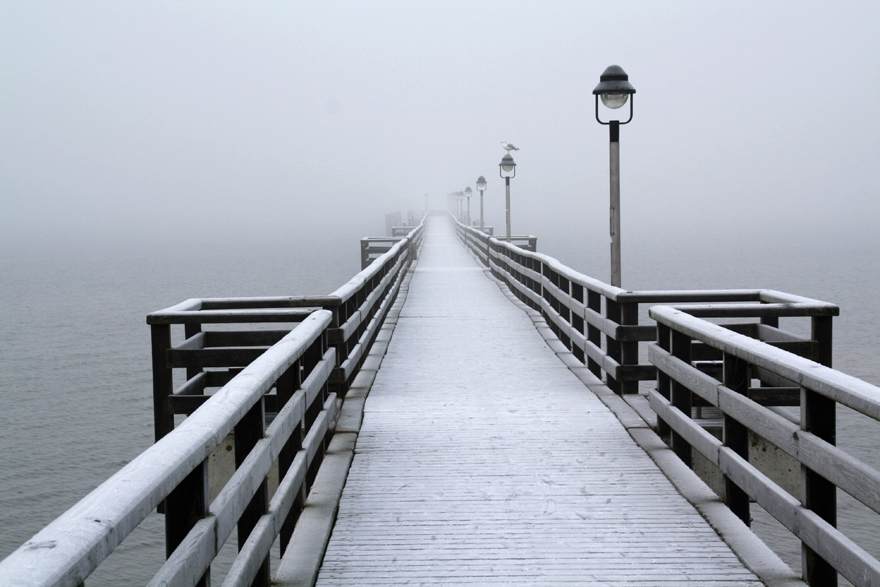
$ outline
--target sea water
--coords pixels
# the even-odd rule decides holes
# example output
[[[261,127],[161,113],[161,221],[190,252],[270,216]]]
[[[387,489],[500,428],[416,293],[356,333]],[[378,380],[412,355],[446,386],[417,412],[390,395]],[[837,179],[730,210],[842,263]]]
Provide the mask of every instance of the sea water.
[[[328,294],[360,270],[357,233],[272,246],[218,247],[153,253],[71,246],[58,250],[6,252],[0,259],[0,512],[0,560],[136,456],[153,442],[149,328],[145,325],[145,315],[192,297]],[[832,302],[841,306],[841,316],[835,319],[834,367],[875,384],[880,384],[880,305],[874,295],[880,278],[880,251],[876,245],[814,246],[798,242],[769,249],[761,244],[706,250],[680,243],[625,248],[624,285],[629,289],[771,288]],[[90,580],[89,585],[145,584],[164,559],[161,517],[153,514]],[[844,412],[839,418],[839,444],[880,469],[878,428]],[[865,517],[862,507],[843,496],[839,524],[874,556],[880,556],[880,537],[875,516]],[[580,251],[561,235],[541,239],[538,249],[604,281],[591,267],[599,266],[607,251]],[[769,519],[756,512],[755,531],[780,546],[788,563],[797,566],[798,545]]]

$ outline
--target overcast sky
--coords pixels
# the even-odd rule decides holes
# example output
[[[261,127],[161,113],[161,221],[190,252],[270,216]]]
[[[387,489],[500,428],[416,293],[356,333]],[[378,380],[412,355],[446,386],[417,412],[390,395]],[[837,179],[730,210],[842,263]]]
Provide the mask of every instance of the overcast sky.
[[[317,227],[345,227],[368,233],[381,230],[386,211],[423,207],[428,192],[432,207],[444,207],[447,193],[464,189],[482,175],[487,178],[486,207],[489,222],[503,225],[503,182],[498,176],[502,139],[516,144],[517,174],[512,183],[514,233],[563,234],[608,246],[608,131],[594,120],[592,89],[608,64],[622,65],[636,89],[634,120],[621,128],[622,208],[625,240],[682,230],[684,235],[765,234],[866,235],[876,230],[880,206],[880,2],[731,1],[705,2],[520,2],[515,0],[450,2],[39,2],[6,0],[0,10],[0,247],[31,242],[64,243],[79,239],[112,242],[248,238],[253,235],[305,234]]]

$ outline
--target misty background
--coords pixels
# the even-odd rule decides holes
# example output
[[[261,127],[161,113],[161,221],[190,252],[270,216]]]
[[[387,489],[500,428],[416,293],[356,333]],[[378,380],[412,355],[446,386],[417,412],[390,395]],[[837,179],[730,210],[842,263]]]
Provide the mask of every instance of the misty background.
[[[701,249],[747,242],[774,243],[783,238],[818,244],[876,242],[880,187],[880,34],[880,2],[524,2],[506,0],[454,2],[2,2],[0,13],[0,254],[69,253],[81,246],[145,252],[236,246],[260,247],[383,233],[385,212],[424,208],[426,192],[432,208],[446,208],[446,195],[487,177],[486,220],[504,232],[504,190],[498,171],[503,139],[520,147],[512,190],[513,233],[538,235],[539,249],[552,254],[559,239],[606,262],[608,243],[608,129],[595,121],[592,91],[608,64],[622,65],[636,89],[634,121],[621,128],[622,230],[626,286],[628,254],[679,242]],[[561,260],[606,280],[605,267],[590,267],[586,257]]]

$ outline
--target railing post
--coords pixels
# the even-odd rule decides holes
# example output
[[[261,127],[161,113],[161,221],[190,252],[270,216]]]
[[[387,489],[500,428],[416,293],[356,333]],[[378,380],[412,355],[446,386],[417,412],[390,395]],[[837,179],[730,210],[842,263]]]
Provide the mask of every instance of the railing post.
[[[724,385],[735,392],[747,395],[750,381],[750,367],[747,362],[732,355],[724,353],[723,375]],[[746,427],[725,413],[723,419],[723,444],[748,461],[749,455],[749,433]],[[751,520],[749,506],[749,496],[730,479],[725,474],[724,479],[724,500],[727,506],[749,527]]]
[[[606,339],[606,348],[608,356],[620,365],[620,376],[616,379],[608,375],[607,386],[617,394],[631,394],[638,393],[638,380],[623,380],[623,372],[626,365],[638,365],[638,342],[622,342],[607,334]],[[606,297],[606,317],[618,325],[638,325],[638,304],[632,303],[622,303]]]
[[[348,356],[349,352],[348,340],[335,339],[334,343],[334,347],[336,351],[336,359],[335,370],[338,374],[333,376],[334,382],[332,388],[341,398],[347,394],[348,382],[341,379],[341,368]],[[339,305],[325,308],[332,312],[332,319],[330,327],[340,333],[340,329],[345,323],[349,314],[346,307],[350,301],[345,301]]]
[[[151,336],[151,353],[153,384],[154,443],[172,431],[174,427],[174,418],[168,404],[168,398],[173,392],[173,373],[167,362],[167,352],[171,347],[171,328],[169,324],[154,324],[150,326]],[[157,508],[158,513],[165,514],[165,502],[163,501]]]
[[[204,461],[198,466],[174,489],[170,493],[159,507],[159,511],[165,515],[166,557],[170,556],[196,523],[207,515],[209,502],[208,467]],[[168,398],[173,392],[173,373],[167,362],[167,352],[171,347],[171,326],[167,324],[153,324],[151,328],[154,414],[154,439],[158,441],[174,429],[174,417],[168,405]],[[198,587],[210,587],[210,570],[208,570],[198,583]],[[186,333],[194,333],[191,327],[186,329]]]
[[[552,308],[553,306],[551,299],[551,291],[544,288],[544,280],[550,281],[552,284],[552,271],[549,266],[541,261],[539,267],[539,271],[541,278],[537,292],[542,300]],[[548,325],[557,337],[559,336],[559,331],[553,320],[551,320],[549,315],[544,309],[542,303],[542,307],[537,308]]]
[[[606,352],[609,358],[615,361],[622,366],[621,343],[612,335],[606,334]],[[606,318],[616,324],[621,324],[621,307],[620,303],[610,298],[606,298]],[[607,385],[612,391],[618,395],[622,393],[620,381],[608,373],[607,376]]]
[[[207,462],[202,462],[172,491],[164,501],[166,544],[166,557],[170,557],[196,523],[208,515],[209,497],[208,466]],[[196,587],[210,587],[210,566],[198,583]]]
[[[261,398],[234,427],[234,449],[236,470],[240,467],[257,442],[264,437],[265,421],[264,403]],[[268,481],[264,478],[255,494],[239,519],[237,526],[238,547],[240,552],[262,515],[268,513]],[[271,579],[269,557],[263,561],[252,585],[263,587],[269,587]]]
[[[301,368],[300,361],[298,360],[276,381],[276,391],[278,399],[278,408],[279,412],[301,386],[300,372]],[[279,483],[289,471],[297,452],[302,448],[303,433],[301,422],[294,430],[282,449],[278,457],[279,477]],[[282,524],[280,535],[280,549],[283,556],[292,535],[295,525],[304,503],[300,492],[294,503],[289,514]]]
[[[151,329],[153,388],[154,430],[155,441],[159,440],[174,429],[173,415],[169,408],[167,399],[173,392],[172,370],[167,363],[167,352],[171,347],[171,327],[167,324],[153,324]]]
[[[621,343],[621,364],[624,366],[638,366],[638,341],[627,341]],[[625,326],[630,325],[638,325],[638,303],[625,303],[621,305],[621,324]],[[624,394],[638,394],[639,382],[636,378],[631,380],[625,380],[621,382],[621,392]]]
[[[690,418],[692,405],[692,393],[687,387],[677,381],[673,381],[671,388],[671,404]],[[691,341],[690,337],[676,330],[672,330],[671,339],[671,347],[673,356],[686,363],[690,364],[692,355],[691,350]],[[692,467],[692,452],[691,447],[681,435],[672,429],[671,434],[671,446],[673,451],[688,467]]]
[[[306,406],[305,415],[305,431],[310,430],[312,426],[324,408],[324,404],[328,395],[328,387],[324,385],[311,404]],[[307,371],[311,372],[323,357],[326,346],[325,334],[323,333],[306,351],[302,359]],[[306,480],[307,491],[311,489],[327,447],[327,437],[322,440],[321,449],[316,452],[314,459],[308,469]]]
[[[571,315],[571,321],[573,329],[582,335],[585,335],[585,323],[583,315],[574,311]],[[585,287],[572,281],[571,284],[571,295],[573,299],[583,305],[585,301],[584,295]],[[585,354],[583,349],[572,341],[572,351],[575,357],[582,363],[586,364]]]
[[[561,301],[557,300],[558,307],[557,312],[561,317],[569,326],[573,326],[572,314],[567,304],[563,304]],[[571,281],[558,274],[558,286],[566,298],[572,298],[572,285]],[[560,339],[566,346],[569,350],[573,350],[574,348],[572,339],[567,332],[563,332]]]
[[[361,243],[361,270],[365,269],[368,265],[369,255],[369,241],[366,239],[362,239],[360,245]]]
[[[587,291],[587,308],[600,317],[602,314],[602,297],[600,293],[589,289]],[[601,332],[599,328],[593,325],[588,323],[586,327],[587,333],[587,340],[597,348],[601,348]],[[602,370],[600,364],[591,358],[587,362],[588,369],[597,377],[602,378]]]
[[[801,428],[833,445],[836,444],[836,402],[809,389],[801,387]],[[837,525],[837,493],[835,485],[806,467],[801,465],[802,504],[833,526]],[[802,571],[806,582],[811,585],[826,587],[836,587],[838,583],[837,573],[831,565],[807,546],[802,543]],[[812,317],[812,338],[817,344],[817,362],[831,368],[832,334],[832,317],[828,316]]]
[[[660,395],[666,399],[671,401],[672,393],[671,394],[672,382],[672,378],[660,369],[657,369],[657,390]],[[667,325],[657,322],[657,344],[664,351],[671,352],[671,330]],[[663,419],[658,416],[657,421],[657,435],[664,439],[671,434],[671,428]]]

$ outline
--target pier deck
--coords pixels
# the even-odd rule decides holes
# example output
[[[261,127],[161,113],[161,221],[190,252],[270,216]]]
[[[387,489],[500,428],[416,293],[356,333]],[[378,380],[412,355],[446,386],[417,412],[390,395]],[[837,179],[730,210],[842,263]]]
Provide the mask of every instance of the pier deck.
[[[563,364],[540,335],[528,315],[511,303],[457,240],[446,219],[433,218],[394,333],[365,406],[364,418],[330,542],[319,576],[318,585],[538,584],[543,585],[684,585],[741,586],[762,585],[633,440],[612,412]]]

